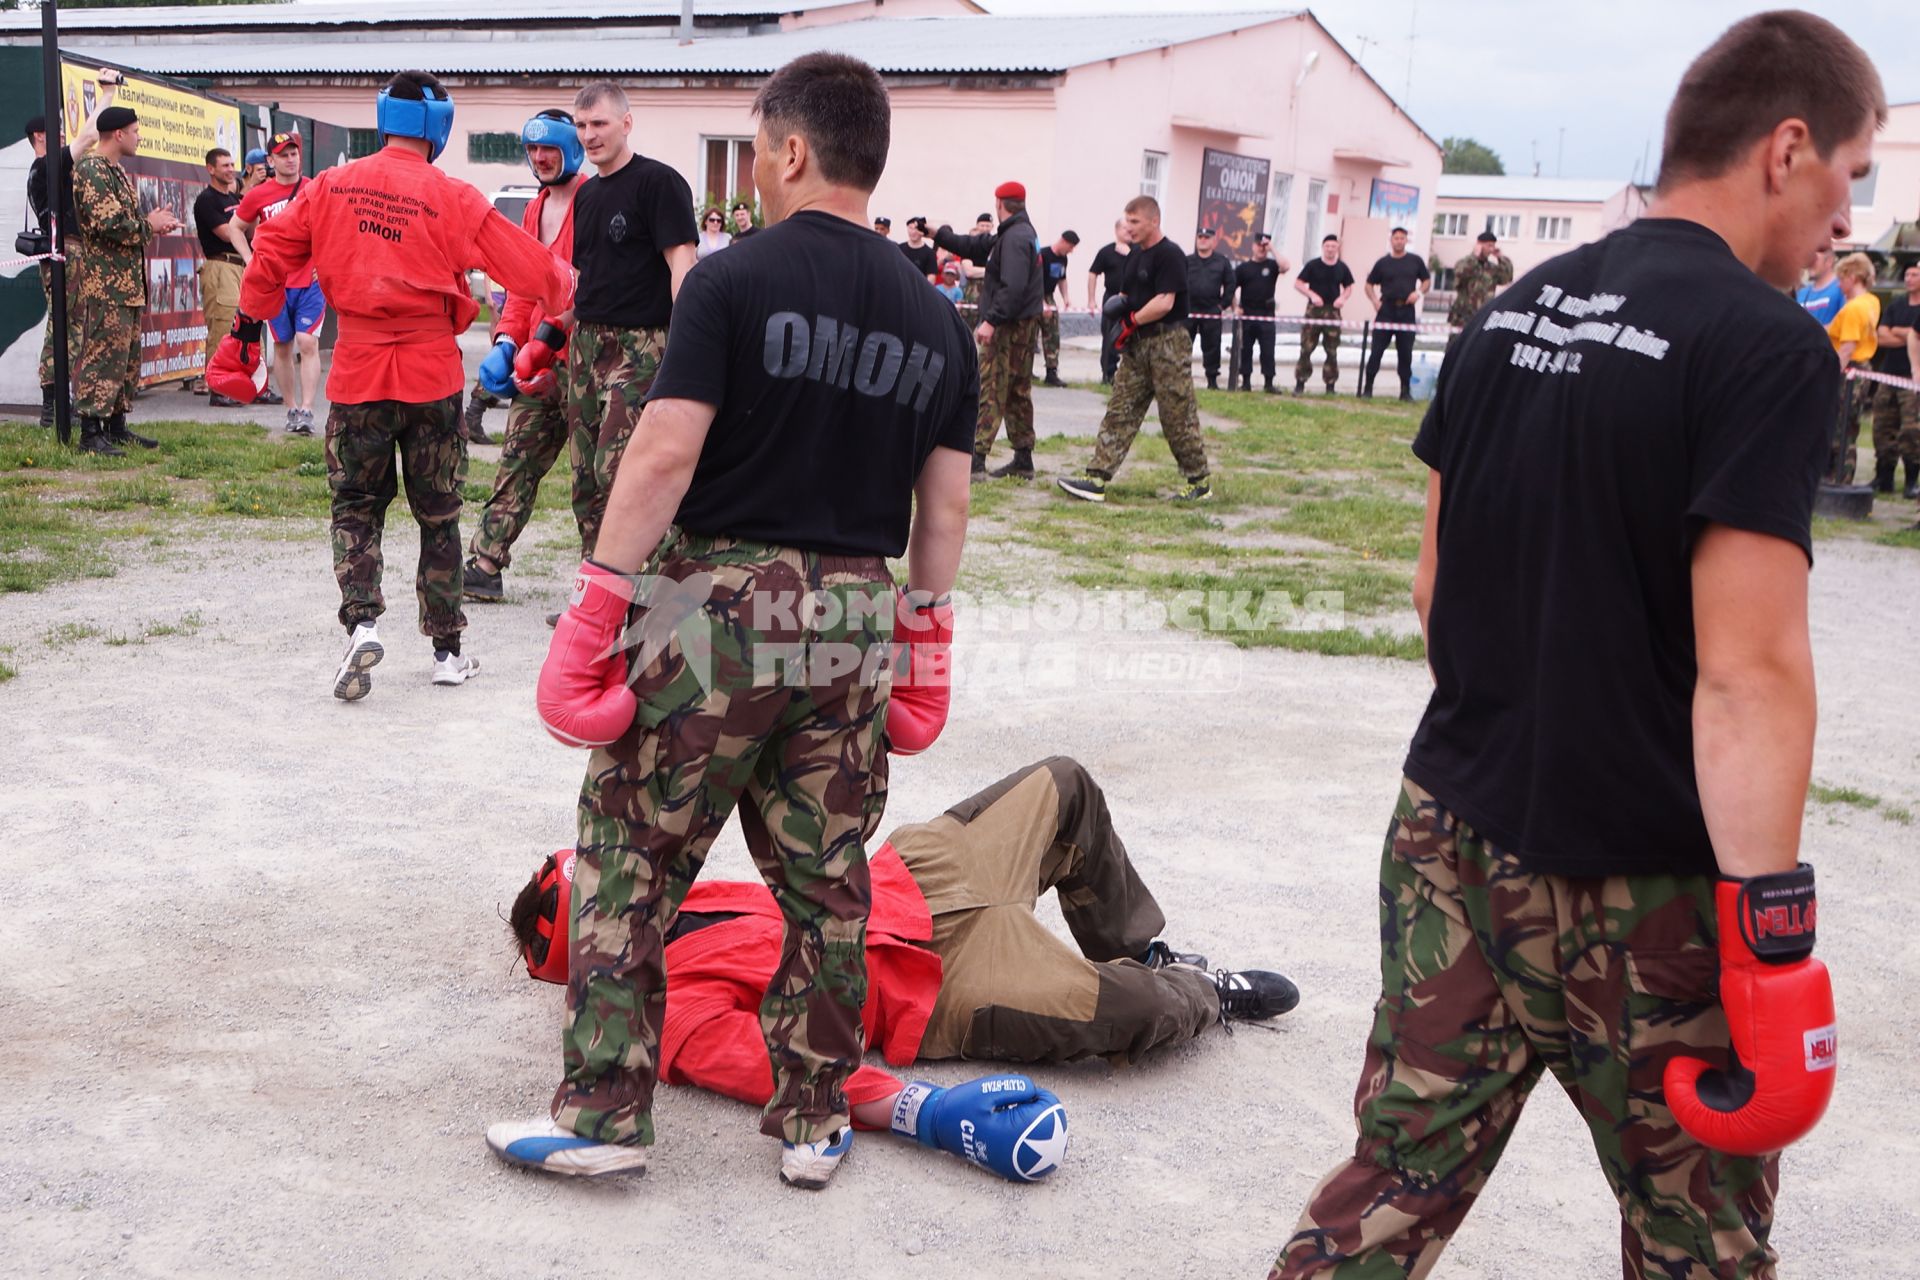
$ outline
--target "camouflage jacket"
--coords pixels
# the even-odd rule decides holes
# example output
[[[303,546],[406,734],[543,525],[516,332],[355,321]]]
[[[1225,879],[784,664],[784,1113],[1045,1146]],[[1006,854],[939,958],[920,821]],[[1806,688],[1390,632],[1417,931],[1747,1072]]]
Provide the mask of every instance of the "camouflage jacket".
[[[74,180],[75,213],[78,233],[76,241],[80,266],[75,284],[79,297],[136,306],[146,303],[145,247],[155,234],[140,210],[134,181],[121,165],[97,154],[89,154],[76,165]]]
[[[1513,278],[1513,262],[1504,255],[1491,261],[1471,253],[1454,265],[1455,296],[1449,311],[1449,324],[1461,326],[1492,299],[1497,289],[1511,283]]]

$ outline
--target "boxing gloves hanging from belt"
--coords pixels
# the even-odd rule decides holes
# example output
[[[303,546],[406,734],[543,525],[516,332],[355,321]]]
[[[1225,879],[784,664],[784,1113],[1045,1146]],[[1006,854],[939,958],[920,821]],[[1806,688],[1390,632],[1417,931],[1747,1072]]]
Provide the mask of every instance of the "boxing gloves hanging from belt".
[[[1102,310],[1102,325],[1119,326],[1113,344],[1116,351],[1123,349],[1138,327],[1134,316],[1131,302],[1125,294],[1111,294],[1105,300]]]
[[[527,343],[513,358],[513,385],[522,394],[539,397],[549,396],[558,388],[554,364],[567,345],[569,333],[548,319],[541,323]]]
[[[480,364],[477,377],[480,384],[485,390],[496,397],[511,398],[515,392],[513,361],[518,346],[511,338],[501,337],[496,340],[492,348]]]
[[[1836,1061],[1835,1011],[1828,971],[1813,955],[1816,914],[1813,868],[1803,862],[1794,871],[1721,881],[1715,886],[1721,970],[1720,993],[1734,1053],[1731,1069],[1719,1072],[1697,1058],[1677,1057],[1667,1062],[1663,1078],[1668,1105],[1682,1129],[1706,1146],[1735,1155],[1756,1156],[1779,1150],[1809,1133],[1824,1113],[1832,1092]]]
[[[950,655],[953,615],[950,599],[932,600],[925,592],[909,591],[896,594],[892,687],[887,711],[886,732],[888,750],[895,755],[913,755],[927,748],[937,739],[948,718],[951,693]]]
[[[627,683],[628,667],[623,644],[625,625],[634,594],[634,579],[590,560],[581,563],[567,609],[557,619],[547,656],[537,682],[538,715],[551,735],[565,745],[593,748],[608,745],[620,737],[634,721],[638,703]]]
[[[260,374],[262,362],[261,342],[262,322],[237,313],[230,333],[222,338],[208,366],[205,378],[210,391],[243,404],[253,403],[265,383]]]

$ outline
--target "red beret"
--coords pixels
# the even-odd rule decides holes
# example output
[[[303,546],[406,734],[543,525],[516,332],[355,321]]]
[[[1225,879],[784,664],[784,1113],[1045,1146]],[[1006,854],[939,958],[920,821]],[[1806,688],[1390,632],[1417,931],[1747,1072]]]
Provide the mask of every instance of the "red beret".
[[[995,189],[994,194],[997,199],[1007,199],[1024,201],[1026,197],[1026,191],[1022,183],[1015,181],[1008,181],[1001,184]]]

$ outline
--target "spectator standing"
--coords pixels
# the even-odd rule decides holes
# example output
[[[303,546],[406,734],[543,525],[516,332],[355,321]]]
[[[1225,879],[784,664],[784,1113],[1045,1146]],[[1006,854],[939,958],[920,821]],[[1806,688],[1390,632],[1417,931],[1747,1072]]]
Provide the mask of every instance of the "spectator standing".
[[[1236,306],[1241,317],[1240,334],[1235,353],[1241,387],[1250,391],[1254,350],[1259,347],[1265,394],[1275,394],[1275,304],[1278,280],[1290,269],[1287,261],[1272,256],[1270,235],[1263,232],[1253,237],[1251,258],[1235,268]]]
[[[932,281],[937,281],[939,275],[938,250],[927,238],[927,220],[923,217],[913,217],[907,221],[907,239],[901,246],[902,252],[921,275]]]
[[[1489,230],[1479,233],[1473,253],[1459,260],[1454,267],[1455,293],[1449,309],[1448,324],[1451,329],[1459,329],[1513,279],[1513,263],[1499,252],[1497,237]],[[1447,346],[1450,352],[1456,334],[1450,334]]]
[[[1296,278],[1294,287],[1307,301],[1301,333],[1299,357],[1296,363],[1294,393],[1304,394],[1306,383],[1312,372],[1312,357],[1316,347],[1324,347],[1323,377],[1326,394],[1333,394],[1337,383],[1342,310],[1356,281],[1340,254],[1340,242],[1337,235],[1329,234],[1322,239],[1320,257],[1304,266]]]
[[[197,197],[193,207],[193,222],[203,257],[198,270],[202,308],[206,325],[206,359],[211,360],[214,350],[232,327],[246,260],[222,232],[241,200],[236,167],[231,153],[223,148],[213,148],[204,155],[209,183]],[[238,407],[238,402],[217,393],[209,393],[211,407]],[[206,390],[204,376],[196,381],[196,391]]]
[[[753,222],[753,209],[747,201],[736,201],[730,210],[733,224],[732,237],[736,242],[757,233],[761,229]]]
[[[725,229],[725,220],[718,207],[707,209],[703,216],[701,230],[696,247],[696,259],[702,259],[731,245],[733,238]]]
[[[1808,270],[1810,278],[1795,292],[1795,300],[1824,327],[1834,320],[1845,301],[1843,290],[1836,278],[1836,252],[1830,244],[1814,251]]]
[[[1226,255],[1215,254],[1216,234],[1212,228],[1203,226],[1196,229],[1196,250],[1186,258],[1187,268],[1189,359],[1192,339],[1197,337],[1201,345],[1203,367],[1209,389],[1217,389],[1221,355],[1222,315],[1230,307],[1236,286],[1234,265]]]
[[[264,148],[253,148],[246,153],[240,176],[240,189],[243,196],[254,187],[270,178],[270,170],[267,154]]]
[[[1044,386],[1065,387],[1058,374],[1060,342],[1060,325],[1059,308],[1067,304],[1066,289],[1068,257],[1080,239],[1074,231],[1066,229],[1052,245],[1039,251],[1042,288],[1042,310],[1039,335],[1045,370]]]
[[[1026,213],[1026,190],[1020,182],[1008,180],[994,190],[999,222],[997,232],[960,236],[944,225],[934,235],[935,244],[983,267],[975,334],[979,349],[980,387],[971,478],[1031,478],[1034,473],[1031,457],[1034,435],[1031,390],[1031,353],[1042,305],[1042,280],[1038,269],[1037,236]],[[1004,416],[1014,459],[989,473],[984,463]]]
[[[311,259],[290,261],[282,310],[266,319],[274,341],[274,377],[287,396],[286,433],[311,437],[314,433],[313,406],[318,397],[322,376],[318,336],[325,319],[326,303]],[[267,147],[273,177],[246,193],[227,224],[236,232],[251,236],[262,222],[284,214],[306,186],[300,137],[296,134],[276,133]],[[295,356],[299,358],[299,379],[295,380]],[[241,255],[250,263],[251,245]]]
[[[876,216],[873,221],[873,230],[884,238],[890,239],[891,233],[891,218],[884,216]]]
[[[1102,311],[1102,302],[1095,297],[1097,280],[1106,298],[1120,294],[1128,257],[1132,249],[1126,220],[1122,218],[1114,223],[1114,241],[1097,251],[1089,269],[1087,281],[1087,308],[1101,316],[1102,345],[1101,350],[1101,375],[1103,385],[1112,385],[1120,357],[1112,342],[1120,327],[1118,321],[1108,321]]]
[[[1370,397],[1386,345],[1390,340],[1395,344],[1401,401],[1411,401],[1411,369],[1415,332],[1410,328],[1387,330],[1384,325],[1415,325],[1418,321],[1417,307],[1430,285],[1430,273],[1424,260],[1407,252],[1408,234],[1405,228],[1394,228],[1390,234],[1390,252],[1376,261],[1366,282],[1367,294],[1376,311],[1376,325],[1360,391],[1361,398]]]
[[[1920,498],[1920,422],[1916,422],[1916,396],[1912,390],[1876,383],[1871,403],[1876,492],[1893,493],[1896,463],[1905,462],[1905,498]],[[1905,294],[1885,306],[1876,333],[1878,351],[1872,367],[1879,373],[1907,380],[1913,377],[1909,341],[1920,314],[1920,264],[1907,267],[1903,277]]]
[[[968,318],[977,322],[981,288],[985,270],[983,265],[968,261],[962,258],[963,282],[963,309],[970,309]],[[990,211],[977,216],[970,234],[976,237],[991,237],[994,229],[994,216]]]
[[[1835,270],[1843,302],[1827,327],[1828,337],[1843,369],[1849,374],[1867,370],[1878,349],[1877,334],[1881,310],[1879,299],[1870,291],[1875,267],[1864,253],[1853,253],[1838,261]],[[1857,467],[1858,418],[1869,400],[1868,382],[1847,375],[1841,397],[1841,421],[1835,444],[1830,477],[1838,484],[1852,484]]]

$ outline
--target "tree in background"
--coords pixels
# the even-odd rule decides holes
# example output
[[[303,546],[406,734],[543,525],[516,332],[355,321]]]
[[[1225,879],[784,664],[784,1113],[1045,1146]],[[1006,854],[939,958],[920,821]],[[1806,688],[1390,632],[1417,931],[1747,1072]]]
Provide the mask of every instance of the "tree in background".
[[[1498,154],[1485,145],[1470,137],[1449,137],[1442,141],[1444,174],[1505,175],[1504,166]]]

